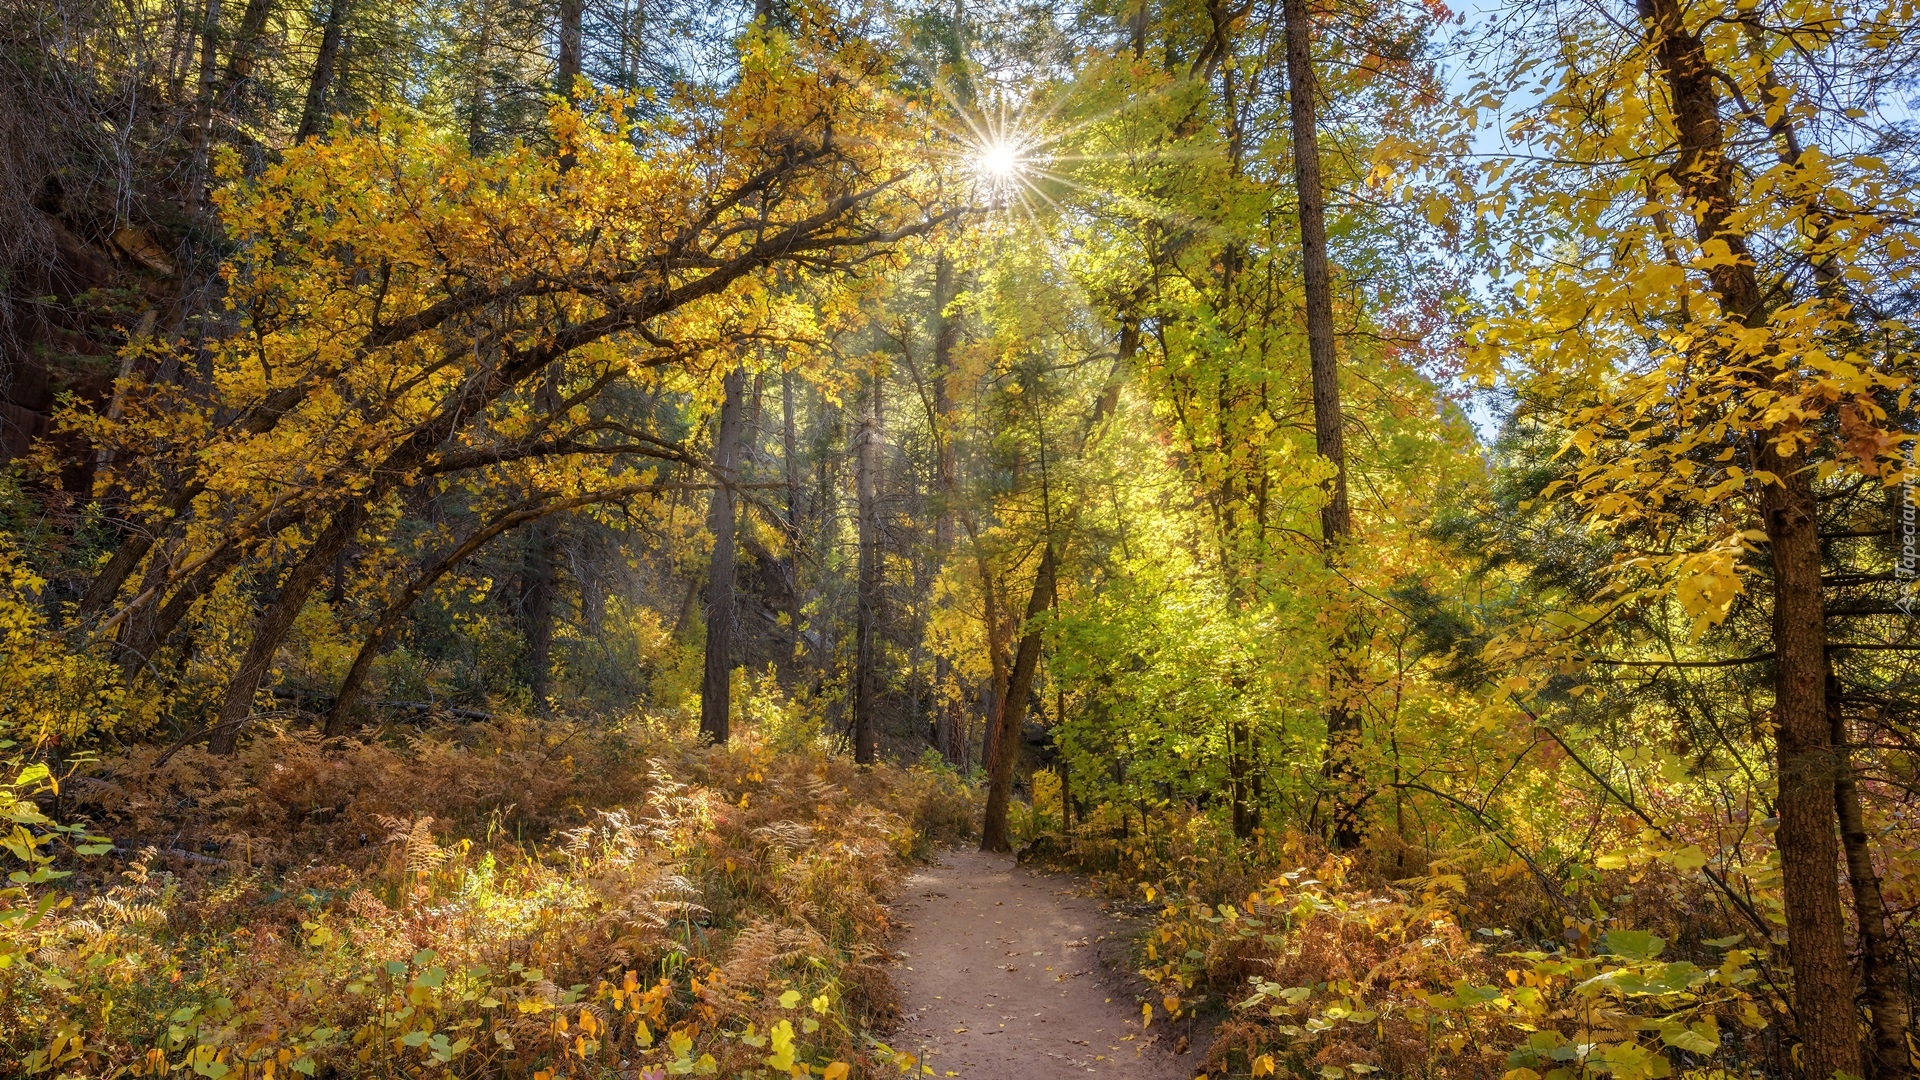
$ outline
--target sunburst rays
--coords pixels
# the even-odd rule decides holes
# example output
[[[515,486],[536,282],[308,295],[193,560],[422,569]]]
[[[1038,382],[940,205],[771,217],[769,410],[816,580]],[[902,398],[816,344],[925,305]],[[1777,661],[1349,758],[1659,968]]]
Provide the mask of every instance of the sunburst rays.
[[[972,189],[972,203],[988,221],[1006,227],[1038,229],[1059,218],[1103,206],[1126,216],[1157,221],[1165,227],[1214,233],[1216,225],[1195,218],[1193,214],[1128,191],[1132,183],[1108,184],[1097,177],[1103,163],[1137,168],[1148,161],[1160,167],[1205,157],[1203,149],[1176,145],[1136,147],[1103,152],[1089,149],[1085,135],[1127,110],[1151,106],[1159,98],[1184,89],[1180,83],[1156,86],[1113,106],[1068,119],[1077,88],[1065,87],[1044,101],[1022,100],[1017,93],[995,93],[992,105],[980,107],[942,82],[936,86],[949,105],[945,122],[936,121],[948,158]]]

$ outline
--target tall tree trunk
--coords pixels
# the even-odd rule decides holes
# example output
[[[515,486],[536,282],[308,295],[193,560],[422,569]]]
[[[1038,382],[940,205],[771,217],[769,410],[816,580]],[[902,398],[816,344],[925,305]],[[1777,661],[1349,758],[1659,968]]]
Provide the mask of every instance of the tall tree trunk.
[[[988,796],[985,809],[980,851],[1005,853],[1011,850],[1007,821],[1014,770],[1019,753],[1021,729],[1040,658],[1042,638],[1036,619],[1048,609],[1054,594],[1055,556],[1050,541],[1045,549],[1026,611],[1026,620],[1006,690],[1000,701],[988,764]]]
[[[879,514],[880,452],[884,442],[882,383],[878,371],[873,372],[867,411],[859,433],[856,460],[858,559],[855,692],[853,726],[854,755],[856,763],[871,764],[878,759],[877,674],[878,631],[883,573]]]
[[[715,539],[709,570],[706,641],[701,699],[701,736],[722,746],[729,740],[731,659],[735,601],[737,504],[734,486],[742,442],[745,369],[737,366],[726,375],[713,457],[716,485],[710,505],[709,526]]]
[[[801,511],[800,468],[797,447],[797,429],[795,387],[792,371],[785,366],[783,357],[782,382],[782,461],[786,481],[785,502],[788,542],[793,570],[793,587],[790,592],[789,629],[789,662],[797,665],[801,652],[804,603],[800,580],[800,558],[802,530]]]
[[[1305,0],[1283,0],[1295,182],[1298,200],[1306,320],[1317,453],[1335,466],[1321,514],[1323,544],[1329,564],[1335,563],[1352,532],[1331,292],[1331,276],[1325,222],[1325,199],[1317,140],[1317,81],[1311,57],[1311,24]],[[1331,828],[1334,845],[1345,849],[1357,846],[1362,837],[1359,809],[1363,801],[1357,757],[1360,738],[1359,717],[1348,704],[1351,676],[1349,655],[1355,645],[1350,630],[1341,633],[1329,677],[1325,771],[1332,801]]]
[[[273,0],[248,0],[229,57],[222,85],[223,93],[229,95],[244,91],[254,69],[259,41],[273,10]]]
[[[1836,872],[1837,770],[1826,700],[1826,633],[1817,504],[1803,450],[1781,450],[1782,430],[1755,433],[1754,467],[1778,478],[1761,488],[1760,509],[1773,571],[1774,718],[1778,780],[1776,845],[1780,855],[1795,1017],[1802,1043],[1802,1066],[1807,1077],[1826,1080],[1838,1072],[1862,1075],[1861,1042]],[[1673,175],[1695,216],[1698,241],[1724,243],[1729,256],[1707,272],[1724,313],[1752,328],[1766,324],[1763,295],[1745,237],[1733,225],[1733,169],[1723,150],[1724,135],[1714,69],[1701,39],[1686,30],[1679,0],[1642,0],[1641,9],[1671,97],[1678,144]],[[1791,386],[1754,386],[1791,393]]]
[[[841,482],[840,471],[845,455],[820,451],[826,447],[839,445],[845,436],[845,409],[827,406],[822,396],[815,394],[810,444],[815,447],[812,490],[807,502],[809,524],[812,529],[813,551],[826,552],[832,549],[841,533]],[[835,619],[821,619],[813,626],[817,638],[812,645],[819,659],[813,666],[814,687],[818,689],[838,649]]]
[[[295,138],[297,143],[319,134],[327,118],[326,99],[334,78],[334,72],[340,50],[350,0],[330,0],[320,46],[311,72],[300,123]]]
[[[207,0],[204,11],[196,103],[193,128],[193,160],[194,178],[203,197],[208,177],[209,154],[211,149],[213,120],[218,89],[217,47],[220,34],[221,0]]]
[[[561,0],[559,7],[558,50],[556,61],[556,93],[570,101],[576,99],[576,83],[582,73],[582,32],[583,0]],[[570,150],[561,152],[558,165],[562,173],[571,170],[576,163],[575,155]]]
[[[552,646],[555,635],[558,577],[556,561],[559,556],[559,520],[543,514],[529,525],[524,555],[520,612],[527,651],[529,687],[535,709],[542,715],[551,714]],[[560,381],[563,365],[557,363],[549,366],[535,399],[538,408],[549,417],[560,410],[561,403]]]
[[[990,666],[990,683],[987,696],[981,758],[982,763],[992,762],[997,741],[999,705],[1006,697],[1009,676],[1008,634],[999,609],[999,595],[988,558],[980,544],[977,529],[970,514],[960,518],[967,531],[982,589],[984,634]]]
[[[529,529],[522,572],[521,615],[526,642],[529,688],[535,710],[545,716],[551,712],[551,681],[557,582],[556,564],[557,532],[551,518],[543,518]]]
[[[946,316],[946,308],[954,299],[955,288],[951,261],[942,253],[936,257],[932,300],[934,333],[933,380],[934,437],[936,449],[935,473],[940,505],[934,524],[934,566],[944,566],[956,539],[956,505],[958,500],[957,457],[953,431],[955,404],[950,390],[955,368],[953,354],[958,335],[958,322]],[[960,735],[960,699],[949,687],[953,680],[951,659],[943,654],[935,658],[934,681],[936,700],[936,742],[944,759],[956,765],[964,755]]]
[[[583,0],[561,0],[559,7],[558,48],[556,71],[556,93],[570,100],[575,98],[575,83],[582,73],[582,32]]]
[[[1915,1075],[1908,1045],[1909,1007],[1901,975],[1898,944],[1892,933],[1890,916],[1869,843],[1862,804],[1848,748],[1850,741],[1841,701],[1841,685],[1830,670],[1827,682],[1828,705],[1836,760],[1836,810],[1862,954],[1861,966],[1866,1002],[1871,1014],[1868,1080],[1908,1080]]]

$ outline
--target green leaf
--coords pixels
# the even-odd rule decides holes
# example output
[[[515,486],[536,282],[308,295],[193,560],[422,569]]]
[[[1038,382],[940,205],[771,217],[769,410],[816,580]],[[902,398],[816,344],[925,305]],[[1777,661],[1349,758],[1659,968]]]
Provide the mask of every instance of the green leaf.
[[[1661,1033],[1663,1042],[1667,1045],[1684,1051],[1701,1055],[1709,1055],[1717,1052],[1721,1045],[1716,1023],[1710,1018],[1685,1026],[1675,1023],[1663,1029]]]
[[[1605,954],[1633,960],[1648,960],[1658,956],[1664,949],[1666,941],[1646,931],[1630,930],[1612,930],[1602,935],[1600,941],[1601,949]]]

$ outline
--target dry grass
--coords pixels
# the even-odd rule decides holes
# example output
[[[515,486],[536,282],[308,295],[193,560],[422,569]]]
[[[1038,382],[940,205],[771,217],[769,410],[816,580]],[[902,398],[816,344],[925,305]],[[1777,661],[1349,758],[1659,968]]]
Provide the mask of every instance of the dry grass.
[[[1081,830],[1075,853],[1100,868],[1107,892],[1154,918],[1136,948],[1137,972],[1155,987],[1155,1020],[1195,1017],[1217,1025],[1202,1066],[1212,1076],[1481,1078],[1721,1076],[1776,1073],[1782,1053],[1777,1022],[1785,1003],[1768,981],[1766,945],[1743,936],[1698,882],[1656,863],[1592,881],[1594,895],[1617,902],[1606,917],[1574,918],[1524,868],[1479,848],[1425,857],[1420,877],[1387,877],[1406,861],[1376,849],[1364,865],[1297,834],[1274,835],[1240,846],[1203,814],[1166,812],[1124,835],[1114,822],[1096,818]]]
[[[882,900],[914,857],[970,819],[971,793],[939,770],[859,769],[838,758],[772,752],[749,735],[723,751],[697,747],[640,726],[611,729],[517,721],[420,735],[398,746],[366,741],[326,747],[308,735],[265,734],[232,760],[138,749],[65,786],[60,814],[87,817],[123,854],[83,861],[64,886],[73,903],[39,924],[33,962],[0,973],[0,1054],[51,1076],[152,1075],[185,1067],[208,1076],[524,1076],[787,1075],[793,1063],[894,1069],[865,1034],[896,1009],[880,960],[888,922]]]

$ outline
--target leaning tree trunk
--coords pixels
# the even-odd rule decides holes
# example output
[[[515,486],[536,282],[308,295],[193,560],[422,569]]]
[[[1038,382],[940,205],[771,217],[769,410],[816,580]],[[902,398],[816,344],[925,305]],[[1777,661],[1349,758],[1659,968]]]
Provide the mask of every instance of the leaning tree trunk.
[[[425,567],[378,615],[340,686],[323,732],[328,738],[347,734],[354,729],[359,699],[377,656],[411,606],[448,573],[497,536],[523,523],[544,521],[549,515],[601,502],[614,501],[647,492],[658,492],[661,485],[634,484],[554,502],[538,496],[470,533],[466,539]]]
[[[336,555],[347,546],[367,517],[364,501],[348,499],[336,512],[310,548],[291,567],[281,582],[279,593],[257,619],[252,639],[236,673],[232,678],[210,738],[209,749],[216,754],[230,754],[237,748],[239,735],[250,715],[255,694],[309,595],[329,571]]]
[[[1305,0],[1283,0],[1295,181],[1298,199],[1306,319],[1317,453],[1335,466],[1321,513],[1323,547],[1329,564],[1335,563],[1352,530],[1331,294],[1331,276],[1325,220],[1325,199],[1317,140],[1316,100],[1317,81],[1311,58],[1311,24]],[[1360,739],[1359,716],[1350,707],[1352,632],[1341,633],[1330,672],[1325,773],[1332,797],[1332,839],[1338,848],[1357,847],[1362,837],[1359,808],[1364,801],[1356,758]]]
[[[1010,852],[1011,848],[1007,822],[1013,775],[1019,752],[1021,728],[1037,671],[1043,638],[1035,620],[1048,609],[1054,592],[1055,556],[1050,541],[1044,552],[1026,612],[1026,620],[1006,690],[999,703],[999,714],[995,721],[988,767],[988,796],[985,809],[980,851]]]
[[[1827,1080],[1840,1072],[1862,1075],[1859,1029],[1837,880],[1836,765],[1826,698],[1827,650],[1817,503],[1804,451],[1780,449],[1789,432],[1771,428],[1754,433],[1756,469],[1777,478],[1761,487],[1760,509],[1773,571],[1774,718],[1778,782],[1776,846],[1780,856],[1795,1018],[1802,1045],[1802,1067],[1808,1077]],[[1680,0],[1642,0],[1641,10],[1670,95],[1678,145],[1672,173],[1695,216],[1698,242],[1724,244],[1728,255],[1707,272],[1725,316],[1752,328],[1767,322],[1762,291],[1746,239],[1734,225],[1733,166],[1726,156],[1715,71],[1702,40],[1686,30]],[[1791,391],[1791,387],[1757,381],[1753,391]]]
[[[744,368],[736,367],[726,375],[713,457],[716,485],[710,505],[709,527],[715,537],[708,582],[706,641],[701,699],[701,737],[723,746],[729,739],[731,696],[731,660],[737,562],[736,535],[737,503],[734,485],[743,427]]]
[[[877,676],[878,625],[883,576],[879,513],[880,451],[883,445],[881,380],[876,372],[873,378],[867,415],[861,426],[856,456],[856,480],[858,509],[858,559],[855,692],[853,724],[853,746],[855,763],[872,764],[878,759]]]

